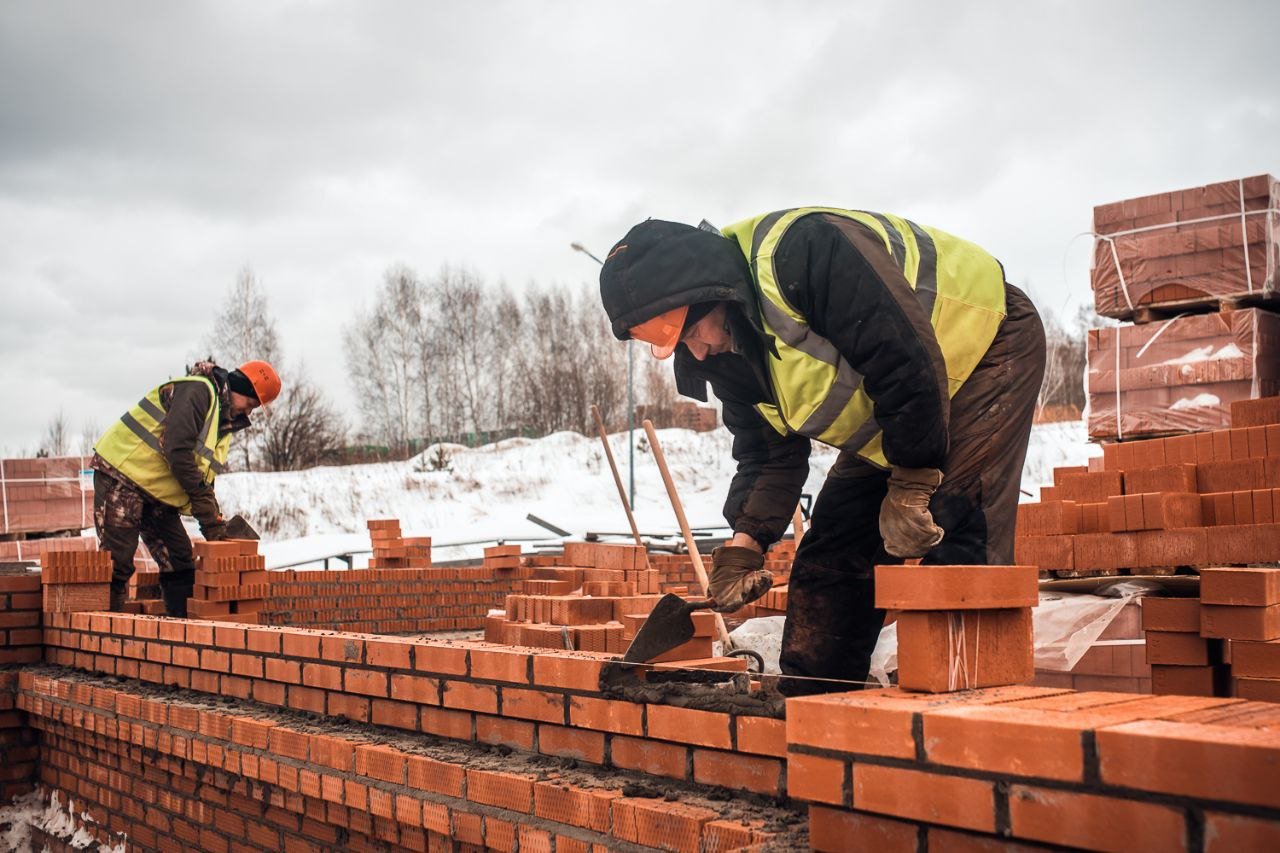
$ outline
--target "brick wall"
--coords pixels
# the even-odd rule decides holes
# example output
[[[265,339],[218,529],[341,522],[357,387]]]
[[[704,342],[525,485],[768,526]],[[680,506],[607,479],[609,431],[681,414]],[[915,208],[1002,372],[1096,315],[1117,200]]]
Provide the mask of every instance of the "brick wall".
[[[1280,705],[1234,699],[1066,692],[1045,688],[1012,686],[937,697],[892,690],[788,700],[789,794],[810,803],[810,842],[816,850],[996,849],[1022,849],[1019,843],[1097,849],[1218,851],[1276,849],[1280,842],[1280,789],[1273,784],[1276,762],[1280,760]]]

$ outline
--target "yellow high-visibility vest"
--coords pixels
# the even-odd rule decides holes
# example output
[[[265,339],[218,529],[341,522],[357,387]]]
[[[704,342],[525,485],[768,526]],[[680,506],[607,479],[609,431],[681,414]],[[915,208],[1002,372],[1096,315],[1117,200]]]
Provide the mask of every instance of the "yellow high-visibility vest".
[[[852,450],[874,464],[887,467],[880,428],[873,418],[873,403],[863,387],[863,378],[845,360],[832,343],[814,332],[807,321],[782,295],[774,265],[774,252],[788,229],[802,217],[812,214],[830,214],[859,222],[878,235],[929,316],[945,361],[949,394],[952,398],[986,353],[1006,313],[1003,271],[998,261],[974,243],[893,215],[831,208],[809,207],[775,212],[730,225],[722,233],[736,241],[750,263],[761,299],[763,327],[773,340],[778,356],[768,356],[768,371],[778,405],[757,404],[759,411],[780,434],[798,433],[839,448]]]
[[[94,446],[96,453],[117,471],[158,501],[177,508],[184,514],[191,514],[189,497],[173,474],[163,453],[162,442],[167,414],[160,401],[160,390],[166,385],[178,382],[202,382],[209,388],[211,401],[195,449],[195,461],[205,483],[213,485],[216,475],[225,471],[231,436],[218,437],[220,410],[219,397],[212,381],[204,376],[188,376],[171,380],[152,390],[107,430]]]

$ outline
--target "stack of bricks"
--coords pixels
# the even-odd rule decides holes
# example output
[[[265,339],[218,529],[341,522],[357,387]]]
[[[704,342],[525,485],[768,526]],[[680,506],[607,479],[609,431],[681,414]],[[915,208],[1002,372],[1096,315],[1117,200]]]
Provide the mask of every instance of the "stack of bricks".
[[[1190,597],[1173,598],[1147,597],[1142,600],[1142,614],[1146,645],[1147,662],[1152,666],[1152,693],[1204,696],[1225,696],[1230,694],[1230,671],[1225,661],[1226,644],[1220,639],[1201,636],[1201,599]]]
[[[561,557],[527,557],[533,577],[520,583],[519,593],[507,596],[503,610],[493,612],[485,619],[485,636],[488,641],[540,648],[587,650],[622,654],[645,617],[657,603],[663,591],[688,589],[662,584],[660,572],[650,567],[649,556],[642,546],[583,542],[568,542]],[[696,642],[680,653],[699,651],[697,657],[710,657],[709,639],[705,650]]]
[[[1274,397],[1233,405],[1233,418],[1249,426],[1169,437],[1103,445],[1103,456],[1084,467],[1054,469],[1054,485],[1041,489],[1041,502],[1019,505],[1016,560],[1065,577],[1096,574],[1169,573],[1178,567],[1204,567],[1276,561],[1280,556],[1280,410]]]
[[[196,570],[192,597],[188,599],[188,615],[193,618],[246,623],[257,623],[261,612],[267,609],[271,590],[270,574],[266,570],[264,557],[257,554],[258,541],[246,540],[203,541],[194,543],[194,551]]]
[[[77,456],[0,460],[0,534],[39,533],[84,529],[93,525],[93,483],[80,475],[87,459]]]
[[[0,569],[0,665],[39,663],[42,657],[41,613],[42,609],[41,575],[19,566],[12,569]]]
[[[936,696],[886,689],[787,700],[788,795],[810,803],[810,847],[818,851],[1039,850],[1042,843],[1054,849],[1189,851],[1275,850],[1280,844],[1280,789],[1274,784],[1276,763],[1280,758],[1280,705],[1221,698],[1066,692],[1047,688],[1017,686]]]
[[[1270,174],[1097,206],[1094,210],[1095,253],[1091,279],[1099,314],[1134,321],[1136,325],[1091,330],[1088,342],[1089,435],[1095,438],[1127,438],[1228,427],[1228,406],[1237,401],[1280,392],[1280,318],[1260,308],[1275,307],[1280,274],[1280,185]]]
[[[46,613],[55,613],[108,610],[109,606],[112,563],[110,553],[103,551],[87,552],[49,552],[45,556],[41,572],[43,591],[42,611]]]
[[[673,426],[679,428],[702,432],[713,431],[718,425],[718,412],[713,408],[686,401],[678,401],[673,406]]]
[[[497,575],[501,573],[508,573],[521,567],[521,549],[519,545],[496,545],[484,548],[482,564],[485,569]]]
[[[980,566],[897,565],[875,567],[876,607],[897,611],[898,683],[903,689],[935,693],[1023,683],[1033,678],[1033,654],[1031,610],[1038,602],[1038,578],[1035,566]]]
[[[409,568],[431,568],[431,537],[403,537],[399,520],[393,519],[382,519],[367,521],[372,545],[372,556],[367,567],[371,569]]]

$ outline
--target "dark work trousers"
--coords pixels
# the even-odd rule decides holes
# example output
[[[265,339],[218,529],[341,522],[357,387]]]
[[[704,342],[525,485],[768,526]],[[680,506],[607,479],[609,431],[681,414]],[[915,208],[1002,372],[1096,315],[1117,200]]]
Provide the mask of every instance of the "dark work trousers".
[[[101,471],[94,471],[94,518],[101,549],[111,553],[113,566],[111,588],[112,610],[121,608],[127,593],[128,582],[134,571],[134,559],[140,537],[158,566],[162,593],[168,616],[186,616],[186,598],[191,595],[194,579],[192,546],[177,509],[154,500],[134,486]]]
[[[986,355],[950,402],[949,447],[942,484],[929,503],[931,512],[945,538],[922,559],[922,563],[949,565],[1011,564],[1020,483],[1035,406],[1044,374],[1046,352],[1043,326],[1031,301],[1019,289],[1007,284],[1007,315]],[[879,515],[889,474],[847,451],[840,453],[815,501],[810,528],[801,540],[788,585],[788,609],[780,660],[783,674],[863,683],[886,613],[874,606],[874,565],[903,563],[885,551],[879,529]],[[856,685],[783,679],[780,688],[789,695],[852,690]]]

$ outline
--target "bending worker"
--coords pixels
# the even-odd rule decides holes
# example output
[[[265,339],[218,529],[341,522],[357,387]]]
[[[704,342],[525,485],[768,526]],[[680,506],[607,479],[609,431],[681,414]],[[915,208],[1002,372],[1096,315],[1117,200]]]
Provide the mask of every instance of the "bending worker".
[[[734,536],[713,554],[709,593],[724,613],[762,596],[772,583],[762,555],[785,531],[808,475],[811,438],[841,450],[821,489],[791,571],[780,665],[784,674],[818,680],[782,679],[782,691],[790,695],[852,689],[833,680],[864,682],[885,614],[874,606],[873,567],[919,557],[929,564],[1010,564],[1022,466],[1045,363],[1045,333],[1033,304],[1006,280],[1001,263],[973,243],[896,216],[830,208],[798,208],[739,222],[724,231],[656,220],[641,222],[613,247],[601,271],[601,296],[616,338],[645,340],[660,359],[675,352],[675,376],[680,394],[706,401],[708,384],[722,403],[738,466],[723,510]]]
[[[153,389],[105,432],[94,446],[94,518],[101,549],[111,552],[113,568],[110,590],[110,610],[122,611],[140,535],[159,568],[161,590],[167,616],[185,617],[194,581],[192,546],[179,516],[194,515],[206,540],[225,539],[226,528],[214,490],[215,476],[224,470],[233,434],[251,425],[248,414],[262,404],[270,403],[281,391],[281,381],[272,366],[262,361],[251,361],[230,372],[209,362],[198,363],[190,375],[170,380]]]

